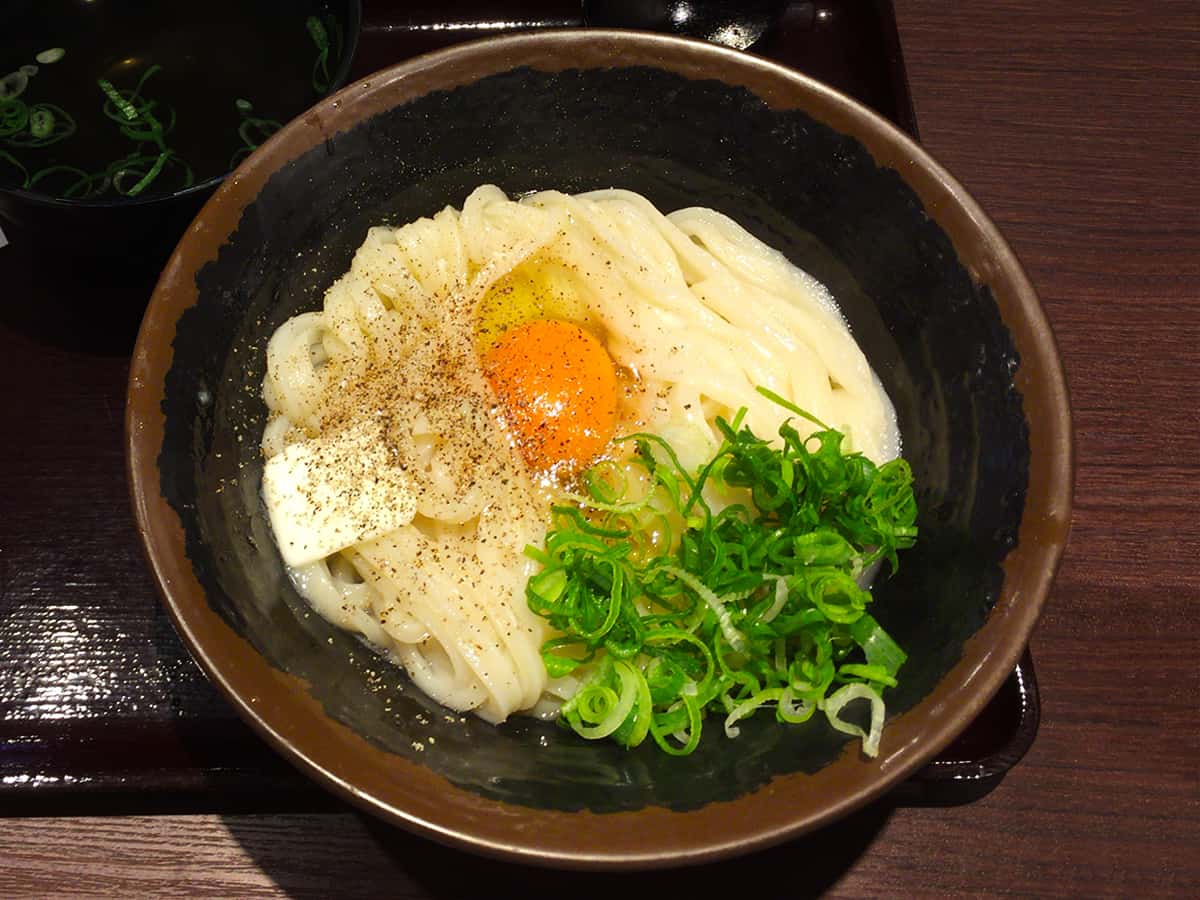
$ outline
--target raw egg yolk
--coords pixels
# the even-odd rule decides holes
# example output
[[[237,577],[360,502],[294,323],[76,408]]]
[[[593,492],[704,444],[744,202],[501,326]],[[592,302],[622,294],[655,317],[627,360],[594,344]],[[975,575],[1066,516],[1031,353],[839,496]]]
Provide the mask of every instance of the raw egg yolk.
[[[483,358],[484,373],[503,405],[506,421],[526,462],[535,470],[553,470],[567,475],[582,468],[601,454],[611,439],[616,425],[618,383],[613,361],[599,340],[578,326],[558,320],[533,320],[508,330]]]

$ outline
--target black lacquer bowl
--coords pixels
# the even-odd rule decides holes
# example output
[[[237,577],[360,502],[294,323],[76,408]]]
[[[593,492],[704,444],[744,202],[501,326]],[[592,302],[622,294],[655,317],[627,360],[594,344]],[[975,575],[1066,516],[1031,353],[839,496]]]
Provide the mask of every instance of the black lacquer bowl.
[[[249,721],[293,762],[350,800],[387,819],[437,839],[494,855],[568,866],[671,865],[741,853],[815,828],[878,796],[932,757],[977,714],[1011,671],[1036,621],[1067,536],[1072,480],[1071,417],[1050,329],[1019,263],[984,213],[943,170],[898,130],[847,98],[789,70],[748,56],[680,39],[623,32],[569,31],[473,43],[417,59],[352,85],[292,123],[246,162],[207,204],[175,252],[150,303],[133,359],[127,418],[131,490],[150,561],[181,634],[202,666]],[[894,577],[877,584],[876,615],[910,653],[877,760],[818,721],[790,728],[761,715],[733,742],[712,726],[693,757],[668,759],[649,742],[634,753],[580,739],[550,724],[521,720],[497,727],[447,714],[409,685],[402,672],[306,610],[284,575],[258,494],[265,343],[285,318],[320,306],[324,289],[346,269],[368,226],[431,214],[488,181],[512,193],[552,187],[570,192],[615,186],[641,191],[664,210],[701,203],[727,213],[830,286],[894,402],[919,492],[921,540]]]

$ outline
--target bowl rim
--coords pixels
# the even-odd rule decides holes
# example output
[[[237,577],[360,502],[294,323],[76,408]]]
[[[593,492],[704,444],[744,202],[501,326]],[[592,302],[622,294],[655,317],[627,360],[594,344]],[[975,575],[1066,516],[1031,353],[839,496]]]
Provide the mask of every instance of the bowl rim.
[[[354,805],[438,842],[511,861],[566,868],[655,868],[707,862],[765,848],[828,824],[882,795],[942,750],[982,709],[1014,668],[1036,624],[1067,541],[1074,484],[1074,448],[1067,386],[1053,333],[1021,263],[990,218],[960,184],[912,139],[879,115],[834,88],[778,63],[703,42],[655,33],[601,29],[564,29],[476,40],[426,54],[373,73],[326,98],[264,143],[217,189],[171,256],[146,311],[131,361],[126,410],[126,458],[131,497],[143,550],[160,594],[191,654],[249,724],[289,761]],[[783,804],[798,779],[820,790],[827,780],[821,774],[846,762],[847,753],[815,775],[784,774],[753,793],[681,814],[650,806],[633,813],[588,815],[580,841],[552,840],[535,829],[492,825],[482,811],[544,822],[580,814],[526,810],[471,795],[466,812],[425,804],[421,797],[381,798],[373,787],[356,784],[310,741],[304,746],[265,696],[267,692],[295,690],[303,682],[274,670],[210,608],[185,556],[180,521],[161,495],[157,462],[163,431],[161,404],[178,316],[195,303],[194,273],[215,251],[272,172],[319,141],[305,140],[305,128],[320,137],[425,94],[549,59],[553,70],[650,65],[689,77],[718,78],[725,84],[747,87],[771,106],[796,107],[863,144],[880,165],[895,167],[949,237],[965,266],[963,242],[969,235],[988,264],[970,271],[974,279],[990,284],[1022,358],[1014,380],[1021,392],[1030,432],[1030,480],[1018,544],[1004,562],[1005,583],[987,621],[930,695],[889,723],[890,734],[911,715],[924,710],[926,726],[870,761],[850,761],[850,789],[805,815],[783,813],[761,801]],[[435,790],[456,801],[466,792],[421,766],[393,757],[415,794]],[[367,755],[370,744],[336,722],[333,736]],[[302,708],[333,723],[310,697],[288,697]],[[763,817],[742,815],[751,804],[772,813]],[[244,690],[251,668],[260,681],[253,692]],[[683,821],[692,822],[691,838],[679,838]],[[978,641],[985,631],[994,638],[985,649]],[[207,242],[209,254],[187,263]],[[648,832],[667,835],[650,841]]]
[[[235,167],[184,188],[161,194],[133,197],[115,197],[96,199],[85,199],[58,197],[25,188],[0,187],[0,194],[7,195],[25,203],[48,209],[128,209],[202,195],[211,191],[235,171]],[[345,50],[334,73],[328,93],[317,101],[318,105],[335,94],[346,85],[353,62],[362,28],[362,0],[345,0],[348,13]]]

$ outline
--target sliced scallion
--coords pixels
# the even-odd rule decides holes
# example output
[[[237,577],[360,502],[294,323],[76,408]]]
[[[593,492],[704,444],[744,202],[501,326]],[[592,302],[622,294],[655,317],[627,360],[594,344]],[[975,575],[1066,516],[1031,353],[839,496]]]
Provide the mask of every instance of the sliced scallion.
[[[761,392],[818,430],[803,438],[788,420],[779,425],[779,442],[764,441],[742,424],[744,413],[716,423],[725,440],[711,459],[694,471],[685,470],[669,443],[649,433],[629,436],[636,450],[627,465],[643,469],[637,477],[616,477],[610,462],[582,476],[583,493],[571,497],[573,505],[558,506],[543,549],[526,550],[543,568],[527,585],[529,607],[560,633],[543,647],[543,659],[552,677],[572,674],[583,682],[578,693],[560,707],[560,722],[587,738],[609,738],[631,748],[650,736],[665,753],[686,755],[697,748],[706,711],[724,710],[726,735],[737,736],[740,721],[767,707],[784,723],[804,723],[820,708],[833,728],[861,737],[863,754],[876,755],[885,712],[881,690],[894,686],[905,654],[866,609],[873,596],[858,580],[879,559],[897,567],[897,551],[913,546],[917,534],[911,470],[902,458],[877,466],[860,454],[843,450],[844,435],[770,391]],[[857,698],[870,701],[870,726],[866,730],[840,717],[844,706]],[[704,493],[753,497],[754,503],[732,502],[715,512]],[[642,537],[649,528],[672,535],[665,544]]]

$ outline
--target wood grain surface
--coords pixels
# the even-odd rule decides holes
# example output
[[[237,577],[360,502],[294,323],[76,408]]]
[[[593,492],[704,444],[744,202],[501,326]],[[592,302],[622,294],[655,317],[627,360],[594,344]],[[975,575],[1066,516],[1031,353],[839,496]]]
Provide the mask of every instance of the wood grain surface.
[[[896,0],[899,27],[923,142],[978,198],[1007,235],[1033,278],[1058,337],[1072,392],[1078,443],[1077,496],[1071,542],[1033,646],[1044,704],[1041,731],[1031,751],[995,791],[975,803],[951,808],[893,808],[882,802],[814,836],[742,861],[676,873],[602,877],[538,872],[464,856],[381,826],[347,810],[322,814],[8,819],[0,823],[0,895],[387,896],[433,899],[476,894],[485,882],[491,893],[593,897],[653,889],[684,896],[729,875],[757,896],[998,895],[1200,896],[1200,728],[1196,720],[1200,611],[1200,519],[1196,495],[1200,438],[1200,216],[1200,7],[1193,3],[1018,0],[965,3]],[[754,872],[790,873],[790,880],[764,884]]]

